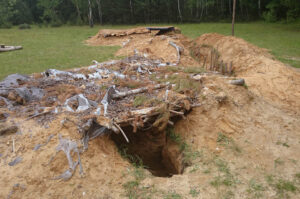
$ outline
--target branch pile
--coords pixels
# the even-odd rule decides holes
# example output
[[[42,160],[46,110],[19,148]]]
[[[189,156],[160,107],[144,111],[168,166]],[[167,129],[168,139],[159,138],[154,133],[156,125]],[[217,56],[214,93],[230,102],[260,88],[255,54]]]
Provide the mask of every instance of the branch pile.
[[[9,76],[0,83],[0,108],[1,112],[10,112],[10,117],[21,117],[27,119],[34,119],[43,124],[49,122],[57,117],[57,115],[66,113],[78,117],[78,130],[82,135],[86,142],[92,137],[107,132],[121,133],[128,142],[130,142],[122,129],[126,127],[132,127],[134,132],[145,129],[154,128],[158,131],[163,131],[167,125],[174,125],[173,119],[177,117],[181,118],[197,103],[196,96],[201,86],[200,83],[193,79],[191,75],[183,72],[174,73],[167,67],[175,67],[159,61],[136,55],[122,60],[100,63],[93,61],[95,64],[91,66],[68,71],[62,71],[50,69],[40,74],[34,74],[30,76],[15,74]]]

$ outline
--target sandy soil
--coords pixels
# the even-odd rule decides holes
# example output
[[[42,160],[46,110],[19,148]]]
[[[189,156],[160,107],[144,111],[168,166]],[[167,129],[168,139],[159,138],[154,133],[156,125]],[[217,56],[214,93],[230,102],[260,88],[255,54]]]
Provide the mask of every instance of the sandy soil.
[[[182,175],[175,175],[169,178],[153,176],[147,169],[134,168],[127,160],[121,157],[115,144],[109,135],[90,141],[88,150],[81,155],[84,174],[80,175],[78,169],[69,181],[58,181],[52,179],[65,171],[68,166],[67,158],[62,152],[56,153],[55,148],[58,144],[58,134],[76,141],[80,145],[79,136],[70,116],[66,115],[61,115],[48,126],[42,126],[33,120],[27,121],[20,119],[14,119],[5,123],[8,125],[12,122],[19,126],[20,133],[0,136],[0,188],[0,198],[181,198],[298,198],[300,187],[300,169],[299,165],[300,155],[300,73],[276,60],[265,50],[252,45],[241,39],[214,34],[205,34],[194,41],[200,47],[204,44],[214,46],[220,53],[223,60],[227,62],[233,62],[236,76],[244,78],[248,87],[231,85],[228,81],[234,78],[218,74],[202,75],[201,82],[203,87],[198,97],[201,102],[201,106],[193,109],[186,118],[178,121],[175,125],[175,131],[185,142],[189,149],[185,151],[185,156],[189,158],[189,163]],[[129,49],[137,48],[152,39],[152,43],[147,47],[155,49],[162,48],[168,56],[159,53],[155,55],[154,49],[147,53],[174,62],[176,51],[163,40],[163,36],[155,37],[141,34],[137,36],[143,44],[135,46],[129,42]],[[49,143],[37,151],[33,151],[34,145],[45,143],[51,134],[55,135]],[[191,42],[173,39],[180,45],[185,46],[184,53],[188,52]],[[23,157],[22,161],[13,167],[7,164],[18,156]],[[71,122],[61,126],[61,121],[67,117]],[[15,142],[15,152],[12,152],[13,139]],[[126,46],[116,53],[125,52]]]
[[[177,59],[177,52],[175,48],[169,44],[170,41],[175,43],[184,49],[181,56],[180,65],[185,66],[195,66],[199,65],[190,55],[189,48],[184,48],[184,43],[187,39],[183,35],[174,33],[170,33],[166,35],[155,36],[156,32],[148,32],[142,28],[135,28],[137,29],[122,30],[121,33],[123,34],[115,34],[113,30],[113,36],[107,37],[102,36],[106,34],[111,30],[100,30],[98,34],[86,41],[90,45],[106,45],[121,46],[122,48],[117,51],[115,55],[118,56],[130,56],[134,55],[135,51],[139,54],[154,59],[158,59],[164,62],[176,63]],[[140,34],[142,32],[145,34]]]
[[[229,36],[225,36],[217,34],[204,34],[195,41],[200,46],[205,44],[210,45],[217,49],[225,62],[232,62],[234,70],[236,75],[245,79],[249,89],[257,95],[263,97],[268,101],[288,109],[293,110],[299,113],[300,107],[300,74],[297,70],[278,61],[268,53],[266,49],[262,49],[250,44],[242,39]]]

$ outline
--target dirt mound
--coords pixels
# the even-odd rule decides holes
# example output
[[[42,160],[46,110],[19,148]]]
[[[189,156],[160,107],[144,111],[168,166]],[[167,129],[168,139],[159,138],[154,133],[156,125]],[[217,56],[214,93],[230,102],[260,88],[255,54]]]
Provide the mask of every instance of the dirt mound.
[[[179,65],[188,66],[197,66],[198,64],[190,55],[189,48],[185,46],[183,42],[186,40],[184,36],[178,33],[179,32],[176,28],[175,31],[167,32],[161,35],[157,35],[158,31],[150,31],[146,28],[138,28],[123,30],[114,30],[106,29],[100,30],[98,34],[86,41],[90,45],[114,45],[121,46],[122,48],[116,52],[116,56],[131,56],[135,54],[143,55],[148,58],[161,60],[162,62],[166,62],[172,64],[177,63],[178,58],[178,54],[176,48],[169,43],[172,42],[179,46],[182,50],[180,53],[180,60]]]
[[[214,34],[206,34],[193,41],[175,32],[159,35],[141,28],[126,30],[100,30],[98,34],[87,42],[92,45],[120,45],[119,55],[135,55],[122,60],[99,63],[95,61],[95,65],[67,71],[50,69],[43,73],[30,76],[13,75],[0,84],[0,188],[0,198],[103,198],[107,199],[124,198],[292,198],[298,198],[300,186],[299,159],[300,141],[299,92],[299,73],[272,58],[268,52],[248,43],[241,39]],[[79,150],[80,156],[70,153],[71,160],[77,161],[74,167],[70,165],[70,157],[57,149],[72,147]],[[232,63],[235,76],[228,72],[222,73],[224,65]],[[228,82],[244,77],[247,85],[234,85]],[[198,64],[190,55],[190,53],[200,59]],[[60,137],[68,141],[63,145]],[[63,173],[65,178],[56,180]],[[68,177],[71,167],[73,175]],[[292,108],[297,114],[290,114]],[[190,67],[194,62],[197,67]],[[206,71],[198,65],[205,66]],[[214,58],[210,58],[212,50]]]
[[[237,76],[245,78],[246,83],[250,90],[259,96],[261,96],[268,100],[268,102],[275,103],[291,110],[295,110],[299,112],[300,108],[300,73],[288,66],[275,59],[264,49],[259,48],[249,43],[242,39],[234,37],[215,34],[205,34],[195,40],[200,47],[203,45],[209,45],[214,47],[220,54],[221,59],[225,62],[229,63],[232,62],[235,73]]]

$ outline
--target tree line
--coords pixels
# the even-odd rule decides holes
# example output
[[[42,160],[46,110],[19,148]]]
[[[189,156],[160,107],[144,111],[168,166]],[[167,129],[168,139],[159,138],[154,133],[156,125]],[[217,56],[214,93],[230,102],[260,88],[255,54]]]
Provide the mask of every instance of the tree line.
[[[10,27],[11,25],[28,24],[45,24],[53,26],[59,26],[63,24],[79,25],[88,24],[122,24],[151,23],[209,22],[214,21],[223,22],[227,22],[231,21],[233,0],[0,0],[0,27]],[[297,20],[300,16],[300,0],[237,0],[236,5],[236,21],[250,21],[262,19],[271,22],[279,21],[290,22]]]

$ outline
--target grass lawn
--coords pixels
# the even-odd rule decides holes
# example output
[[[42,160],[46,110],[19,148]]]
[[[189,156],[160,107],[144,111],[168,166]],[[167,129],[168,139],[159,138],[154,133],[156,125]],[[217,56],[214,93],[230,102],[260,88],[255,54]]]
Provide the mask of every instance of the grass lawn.
[[[1,53],[0,56],[0,80],[9,74],[14,73],[22,73],[29,74],[35,72],[41,72],[49,68],[64,69],[83,66],[90,65],[92,60],[102,61],[114,58],[114,53],[119,47],[94,47],[84,45],[84,42],[88,37],[96,34],[100,28],[127,28],[131,26],[96,26],[92,29],[86,26],[71,27],[67,26],[56,28],[40,28],[35,26],[29,30],[20,30],[16,27],[11,29],[0,29],[0,43],[8,45],[23,45],[23,50]],[[280,60],[295,67],[300,67],[300,24],[295,24],[291,25],[281,24],[249,23],[245,24],[236,24],[236,36],[244,39],[260,47],[266,48]],[[193,38],[197,37],[204,33],[216,32],[230,36],[231,28],[231,24],[225,23],[202,23],[200,24],[173,24],[179,27],[186,36]]]

